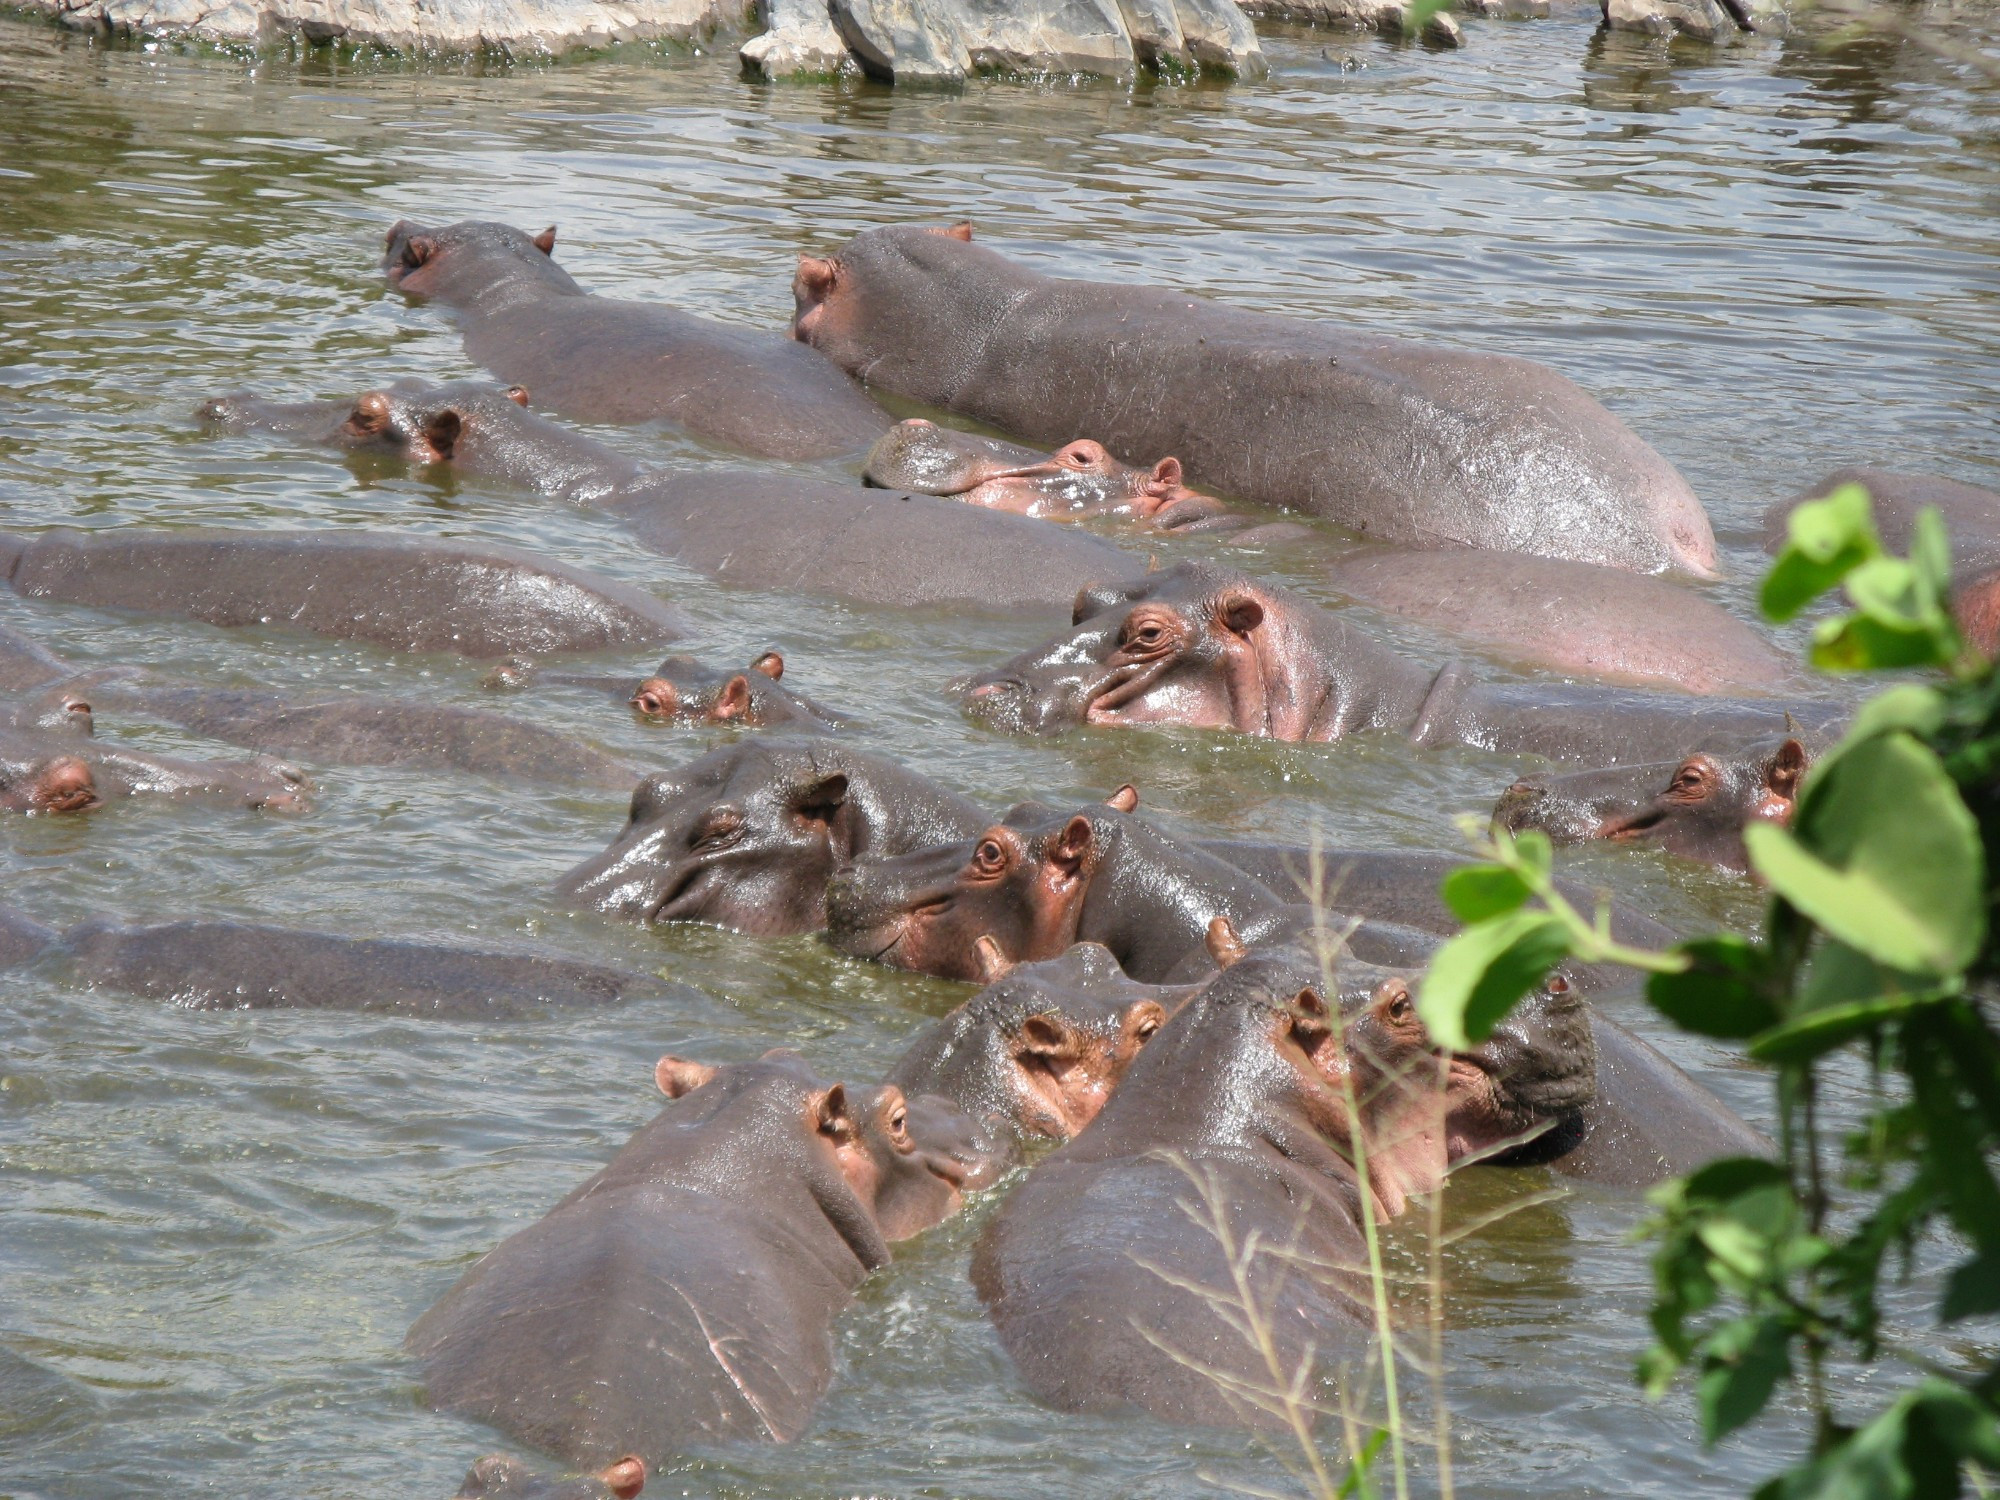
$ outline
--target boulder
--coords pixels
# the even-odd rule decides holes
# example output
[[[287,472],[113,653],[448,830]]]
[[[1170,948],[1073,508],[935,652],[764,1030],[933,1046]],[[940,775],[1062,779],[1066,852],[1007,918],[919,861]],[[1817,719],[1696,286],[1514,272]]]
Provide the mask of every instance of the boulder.
[[[746,69],[769,79],[803,75],[822,76],[850,69],[856,66],[824,0],[759,0],[756,17],[765,30],[745,43],[738,53]]]
[[[1633,31],[1663,36],[1678,34],[1705,41],[1736,34],[1739,29],[1733,16],[1716,0],[1602,0],[1602,10],[1605,22],[1611,29]]]
[[[489,50],[515,54],[554,55],[621,42],[658,39],[695,40],[740,19],[740,0],[222,0],[21,0],[72,27],[121,35],[193,38],[214,43],[264,45],[288,40],[375,46],[412,53],[462,53]]]

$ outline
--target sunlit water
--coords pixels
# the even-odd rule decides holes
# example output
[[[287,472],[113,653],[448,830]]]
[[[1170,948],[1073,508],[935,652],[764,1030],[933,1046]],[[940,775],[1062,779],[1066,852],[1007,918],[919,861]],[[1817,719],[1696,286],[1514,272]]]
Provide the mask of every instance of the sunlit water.
[[[612,523],[518,495],[195,430],[198,400],[244,386],[293,397],[350,392],[395,376],[470,374],[446,319],[385,291],[376,268],[383,229],[398,216],[561,225],[560,259],[587,286],[761,327],[784,320],[792,259],[874,224],[974,218],[982,236],[1051,271],[1168,282],[1241,303],[1548,360],[1606,401],[1686,472],[1713,512],[1731,573],[1716,595],[1747,613],[1761,510],[1841,461],[1871,461],[2000,481],[1996,98],[1908,47],[1758,41],[1716,52],[1594,34],[1594,9],[1537,23],[1470,23],[1461,54],[1266,28],[1272,80],[1234,89],[975,85],[960,95],[744,84],[727,49],[512,70],[255,62],[97,46],[32,23],[0,21],[0,525],[339,524],[506,540],[658,588],[700,623],[699,652],[734,663],[779,646],[802,689],[861,718],[868,740],[991,804],[1137,784],[1179,826],[1452,849],[1453,814],[1489,803],[1511,763],[1376,743],[1294,748],[1198,736],[1101,734],[1022,743],[966,725],[939,685],[1045,634],[1053,622],[950,619],[722,591],[635,549]],[[724,1060],[793,1042],[832,1076],[876,1077],[915,1028],[966,991],[837,959],[811,939],[764,943],[700,929],[643,932],[553,905],[548,882],[611,836],[620,799],[437,775],[315,767],[317,805],[292,818],[134,801],[79,819],[0,822],[4,896],[47,921],[247,916],[342,932],[522,943],[663,972],[713,998],[537,1023],[466,1025],[313,1014],[193,1014],[77,987],[54,965],[0,984],[0,1494],[444,1496],[497,1435],[425,1409],[400,1337],[464,1266],[593,1171],[656,1107],[649,1067],[663,1049]],[[803,1442],[691,1454],[648,1495],[1174,1495],[1289,1483],[1277,1459],[1242,1437],[1050,1413],[1020,1390],[963,1274],[988,1203],[904,1250],[840,1321],[838,1382]],[[1781,1421],[1704,1455],[1684,1396],[1649,1406],[1631,1386],[1649,1285],[1635,1198],[1585,1192],[1465,1240],[1451,1252],[1447,1344],[1458,1485],[1476,1495],[1733,1495],[1794,1449]],[[647,730],[587,692],[544,689],[495,703],[468,663],[29,603],[0,592],[0,617],[82,664],[130,663],[305,697],[356,687],[507,708],[659,765],[690,758],[716,738]],[[1684,929],[1755,913],[1737,885],[1644,854],[1580,857],[1574,867]],[[1769,1119],[1760,1078],[1719,1050],[1664,1036],[1668,1050],[1754,1119]],[[668,433],[604,432],[630,450],[689,466],[736,461]],[[1543,1184],[1536,1174],[1486,1174],[1452,1194],[1463,1219]],[[166,726],[120,719],[99,729],[161,751],[237,754]],[[1323,541],[1256,564],[1311,587]],[[1383,627],[1413,651],[1464,650],[1414,629]]]

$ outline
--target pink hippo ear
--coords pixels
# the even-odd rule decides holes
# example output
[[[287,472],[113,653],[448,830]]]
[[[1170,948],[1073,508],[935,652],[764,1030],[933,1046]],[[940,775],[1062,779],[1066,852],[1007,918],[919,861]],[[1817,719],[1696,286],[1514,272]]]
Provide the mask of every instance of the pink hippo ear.
[[[1808,756],[1803,744],[1797,738],[1788,738],[1782,742],[1764,768],[1764,778],[1771,793],[1789,803],[1796,798],[1799,784],[1807,768]]]
[[[436,255],[438,247],[434,237],[426,235],[417,235],[410,238],[405,244],[404,259],[406,266],[414,269],[422,266]]]
[[[655,1081],[661,1092],[670,1099],[677,1099],[701,1087],[715,1077],[719,1070],[716,1066],[665,1055],[660,1059],[655,1068]]]
[[[990,934],[982,934],[974,943],[975,960],[981,981],[990,985],[1005,976],[1013,966],[995,937]]]
[[[1061,1017],[1046,1013],[1029,1015],[1021,1024],[1017,1034],[1021,1053],[1050,1062],[1071,1060],[1079,1050],[1078,1040],[1073,1030]]]
[[[1140,802],[1139,792],[1133,784],[1127,783],[1121,786],[1105,799],[1106,805],[1119,812],[1130,813],[1136,810]]]
[[[1094,848],[1094,830],[1088,818],[1079,814],[1070,820],[1048,845],[1047,858],[1050,865],[1066,879],[1075,879]]]
[[[833,258],[801,254],[795,278],[795,293],[810,293],[814,299],[824,298],[831,291],[837,279],[838,265]]]
[[[1229,968],[1246,956],[1247,949],[1231,919],[1225,915],[1217,915],[1209,922],[1205,936],[1205,949],[1220,968]]]
[[[557,232],[556,226],[552,225],[531,238],[534,247],[546,256],[551,256],[556,244]]]
[[[1179,489],[1183,482],[1183,471],[1181,463],[1177,458],[1171,456],[1160,459],[1146,485],[1148,492],[1157,495],[1170,493]]]
[[[931,229],[931,233],[969,243],[973,237],[973,227],[970,221],[960,221],[949,226]]]
[[[504,395],[511,401],[524,408],[530,404],[530,392],[526,387],[519,385],[513,385],[506,388]]]
[[[718,695],[709,715],[712,720],[720,722],[742,719],[749,714],[752,705],[750,687],[744,674],[737,674],[728,680]]]
[[[596,1477],[620,1500],[632,1500],[643,1491],[647,1473],[643,1459],[635,1455],[628,1455],[616,1461]]]
[[[816,1129],[837,1143],[843,1144],[855,1138],[857,1130],[844,1085],[836,1083],[821,1097],[815,1109]]]
[[[1216,616],[1219,622],[1234,634],[1247,636],[1263,623],[1265,615],[1264,604],[1245,590],[1232,590],[1217,601]]]
[[[779,652],[772,650],[762,654],[751,663],[751,668],[773,680],[778,680],[782,678],[785,668],[784,660]]]

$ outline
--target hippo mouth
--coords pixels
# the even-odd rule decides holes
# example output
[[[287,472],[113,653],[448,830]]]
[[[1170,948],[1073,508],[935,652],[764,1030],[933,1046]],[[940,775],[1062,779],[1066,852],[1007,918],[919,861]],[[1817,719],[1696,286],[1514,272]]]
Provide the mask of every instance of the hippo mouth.
[[[1616,842],[1628,843],[1641,841],[1659,828],[1666,818],[1666,811],[1657,807],[1649,807],[1633,813],[1603,819],[1589,832],[1588,837]]]
[[[1083,721],[1090,724],[1117,723],[1124,717],[1120,712],[1126,705],[1140,699],[1157,684],[1173,664],[1172,657],[1113,669],[1086,693]]]

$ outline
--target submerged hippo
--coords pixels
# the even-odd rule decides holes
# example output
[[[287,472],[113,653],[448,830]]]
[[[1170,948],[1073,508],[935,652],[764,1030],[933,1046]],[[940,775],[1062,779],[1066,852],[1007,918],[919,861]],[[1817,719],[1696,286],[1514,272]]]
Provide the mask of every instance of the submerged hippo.
[[[21,693],[76,674],[75,669],[34,640],[4,625],[0,625],[0,693]]]
[[[1121,464],[1099,442],[1079,438],[1050,453],[948,428],[917,418],[901,422],[879,439],[865,461],[864,482],[873,486],[948,497],[987,508],[1052,519],[1073,519],[1095,515],[1131,516],[1161,529],[1177,529],[1219,519],[1221,504],[1184,486],[1179,460],[1166,456],[1149,468]]]
[[[461,399],[462,387],[405,382],[354,397],[349,406],[388,414],[379,425],[371,414],[365,444],[321,414],[302,424],[287,414],[294,410],[233,396],[202,408],[212,422],[219,404],[228,408],[227,427],[256,427],[267,413],[281,432],[335,431],[334,444],[407,455],[413,441],[436,452],[430,434],[448,428],[455,437],[443,459],[457,472],[499,479],[575,503],[601,507],[620,519],[642,545],[724,584],[874,605],[935,606],[1006,611],[1066,604],[1085,584],[1131,570],[1134,558],[1101,538],[932,496],[898,493],[753,471],[652,472],[611,449],[491,393],[475,403]]]
[[[853,379],[776,332],[721,324],[666,306],[590,295],[553,262],[555,230],[532,236],[503,224],[469,220],[434,229],[404,220],[388,231],[383,267],[390,284],[409,297],[442,303],[456,312],[467,356],[507,381],[524,384],[548,407],[577,420],[623,423],[665,419],[701,437],[762,457],[792,460],[860,453],[892,422]]]
[[[1764,636],[1688,587],[1588,563],[1457,550],[1419,552],[1370,549],[1344,557],[1331,568],[1328,579],[1342,593],[1375,607],[1456,634],[1511,660],[1608,681],[1671,687],[1691,692],[1771,692],[1798,686],[1793,662]]]
[[[1481,1054],[1436,1059],[1403,978],[1347,961],[1328,980],[1311,949],[1287,945],[1254,952],[1226,970],[1148,1043],[1095,1123],[1033,1169],[990,1224],[975,1252],[971,1275],[1024,1382],[1039,1398],[1068,1411],[1140,1408],[1165,1421],[1274,1427],[1277,1391],[1300,1368],[1309,1379],[1365,1352],[1371,1325],[1361,1216],[1393,1217],[1411,1194],[1436,1190],[1451,1159],[1509,1135]],[[1238,1265],[1269,1321],[1281,1374],[1225,1311],[1235,1282],[1232,1252],[1260,1243],[1269,1248]],[[1579,1054],[1568,1082],[1587,1091],[1588,1062]]]
[[[717,671],[685,655],[670,656],[632,689],[628,702],[636,714],[647,721],[667,723],[725,723],[748,727],[790,726],[805,731],[835,731],[843,725],[841,718],[782,685],[785,661],[777,651],[767,651],[758,656],[744,672]]]
[[[216,798],[274,811],[294,811],[304,806],[309,794],[304,775],[295,767],[264,757],[235,762],[196,761],[152,755],[67,732],[0,730],[0,809],[33,813],[82,812],[114,799],[145,794]]]
[[[1621,421],[1559,374],[1524,359],[1443,349],[1215,304],[1167,289],[1062,280],[1041,276],[973,243],[967,224],[945,231],[896,226],[862,232],[834,258],[800,257],[793,334],[881,390],[955,411],[1031,443],[1061,443],[1084,431],[1130,462],[1176,453],[1195,484],[1237,500],[1308,511],[1380,540],[1418,546],[1456,545],[1568,558],[1649,573],[1669,568],[1709,577],[1717,560],[1709,521],[1684,479]]]
[[[476,1461],[453,1500],[632,1500],[643,1491],[647,1468],[641,1459],[628,1455],[595,1474],[557,1480],[538,1475],[518,1460],[504,1455],[493,1455]]]
[[[904,1096],[893,1086],[854,1088],[820,1079],[796,1054],[773,1052],[754,1062],[716,1068],[665,1057],[657,1077],[671,1101],[607,1166],[538,1221],[483,1257],[411,1328],[406,1347],[422,1366],[432,1404],[496,1426],[517,1440],[587,1467],[630,1453],[656,1467],[692,1445],[734,1440],[788,1441],[801,1436],[832,1377],[832,1320],[866,1276],[890,1262],[889,1243],[918,1233],[957,1211],[967,1166],[912,1139]]]
[[[1902,473],[1866,466],[1842,468],[1829,474],[1801,494],[1772,506],[1765,516],[1765,546],[1773,554],[1787,545],[1789,514],[1800,504],[1824,498],[1846,484],[1858,484],[1869,490],[1877,530],[1886,546],[1898,553],[1907,553],[1917,513],[1934,506],[1943,518],[1951,542],[1953,569],[1952,610],[1968,642],[1988,657],[2000,655],[2000,493],[1935,475]]]
[[[486,544],[331,530],[304,531],[199,529],[169,531],[124,527],[89,532],[60,527],[29,537],[0,534],[0,574],[25,597],[170,614],[223,626],[278,625],[410,651],[447,651],[474,657],[658,645],[686,633],[680,612],[641,589],[513,549]]]
[[[649,776],[635,791],[627,824],[604,851],[563,876],[556,889],[572,901],[643,921],[697,921],[751,933],[781,935],[815,931],[825,924],[826,884],[837,868],[868,853],[899,854],[971,835],[989,820],[974,804],[885,758],[825,736],[747,740],[713,751],[677,771]]]
[[[1283,741],[1332,741],[1363,730],[1389,730],[1420,746],[1463,744],[1495,751],[1610,764],[1686,752],[1704,744],[1771,733],[1822,733],[1847,716],[1843,706],[1822,702],[1697,699],[1593,685],[1483,684],[1455,664],[1440,670],[1402,657],[1330,613],[1287,591],[1213,564],[1186,564],[1079,595],[1070,632],[960,685],[968,711],[1003,728],[1040,733],[1077,725],[1226,728]]]
[[[260,750],[297,755],[314,763],[464,771],[504,779],[531,779],[627,790],[640,773],[633,766],[608,754],[520,720],[482,710],[367,694],[349,695],[319,703],[294,704],[272,694],[242,689],[216,689],[191,685],[114,682],[93,687],[98,701],[177,723],[203,735]]]
[[[1752,821],[1790,822],[1800,782],[1811,760],[1805,745],[1794,736],[1739,749],[1698,751],[1682,760],[1519,779],[1501,796],[1493,811],[1494,822],[1512,832],[1538,828],[1559,845],[1601,840],[1625,844],[1642,844],[1741,873],[1749,869],[1743,831]]]

